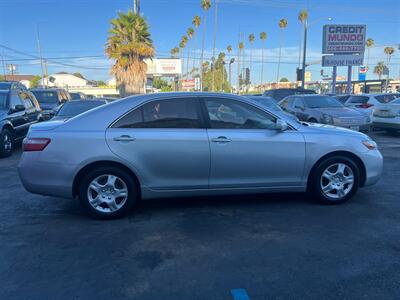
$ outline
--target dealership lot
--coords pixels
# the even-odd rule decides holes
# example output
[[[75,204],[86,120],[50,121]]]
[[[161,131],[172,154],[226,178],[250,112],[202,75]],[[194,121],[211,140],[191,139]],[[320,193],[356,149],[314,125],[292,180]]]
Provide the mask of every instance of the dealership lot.
[[[370,136],[377,141],[385,160],[383,178],[377,185],[361,189],[351,202],[338,206],[326,206],[310,202],[304,194],[285,194],[231,197],[168,199],[142,202],[136,212],[125,218],[113,221],[98,221],[87,218],[80,210],[77,201],[32,195],[24,190],[18,178],[16,167],[20,154],[18,150],[12,157],[0,160],[0,190],[2,207],[0,221],[0,280],[2,284],[0,299],[203,299],[232,299],[231,289],[245,289],[250,299],[291,298],[386,298],[396,298],[400,290],[400,185],[400,134],[390,135],[383,132],[373,132]]]

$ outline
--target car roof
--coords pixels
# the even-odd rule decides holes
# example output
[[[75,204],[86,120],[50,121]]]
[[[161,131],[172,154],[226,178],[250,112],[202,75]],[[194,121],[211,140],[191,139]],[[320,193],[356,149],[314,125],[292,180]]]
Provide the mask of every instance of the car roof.
[[[65,90],[62,88],[32,88],[34,89],[30,89],[30,91],[56,91]]]
[[[76,105],[76,103],[81,103],[92,104],[107,103],[107,100],[103,99],[97,99],[93,100],[92,99],[88,100],[74,101],[68,101],[64,104],[72,105]]]

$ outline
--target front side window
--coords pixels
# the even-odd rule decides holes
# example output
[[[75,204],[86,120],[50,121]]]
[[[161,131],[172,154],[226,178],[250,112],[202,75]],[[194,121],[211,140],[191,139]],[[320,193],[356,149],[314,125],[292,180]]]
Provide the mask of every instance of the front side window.
[[[0,93],[0,110],[3,110],[7,108],[7,100],[8,94],[6,93]]]
[[[26,109],[30,109],[34,107],[30,99],[28,94],[26,93],[20,93],[19,96],[21,99]]]
[[[298,98],[296,98],[294,102],[294,108],[304,109],[304,103],[302,99]]]
[[[225,99],[219,99],[209,99],[205,100],[212,129],[274,129],[276,128],[276,118],[250,105],[237,101]]]
[[[152,101],[132,111],[118,121],[112,126],[115,128],[200,128],[200,125],[196,101],[196,99],[180,98],[178,99],[172,99]]]

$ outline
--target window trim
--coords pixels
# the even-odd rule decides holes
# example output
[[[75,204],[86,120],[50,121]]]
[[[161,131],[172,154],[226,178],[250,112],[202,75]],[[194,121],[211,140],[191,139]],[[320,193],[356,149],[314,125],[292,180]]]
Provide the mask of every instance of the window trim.
[[[143,102],[132,108],[122,115],[113,121],[106,129],[119,129],[142,130],[155,130],[159,129],[166,130],[189,130],[206,129],[206,124],[204,118],[203,112],[202,112],[200,104],[199,97],[195,96],[186,96],[181,95],[175,96],[164,97],[149,99]],[[156,101],[164,101],[181,99],[185,99],[189,98],[194,100],[195,104],[199,126],[198,128],[117,128],[113,126],[126,116],[135,110],[140,108],[149,103]],[[142,119],[143,117],[143,109],[142,112]]]

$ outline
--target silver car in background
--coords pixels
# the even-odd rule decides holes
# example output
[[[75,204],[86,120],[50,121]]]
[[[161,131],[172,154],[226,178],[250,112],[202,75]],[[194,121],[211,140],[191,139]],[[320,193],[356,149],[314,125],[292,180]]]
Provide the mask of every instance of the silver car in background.
[[[389,132],[395,132],[400,131],[400,98],[398,98],[386,104],[382,104],[375,107],[373,111],[373,126],[376,128],[384,129]]]
[[[341,203],[350,199],[360,187],[374,184],[380,179],[382,168],[382,157],[374,141],[362,133],[320,124],[303,124],[240,96],[211,93],[161,93],[130,97],[93,109],[65,122],[52,121],[32,126],[23,145],[23,152],[19,165],[19,173],[23,184],[28,191],[38,194],[72,198],[77,196],[87,212],[99,218],[112,218],[120,216],[130,210],[139,199],[185,196],[279,192],[309,192],[324,203]]]

